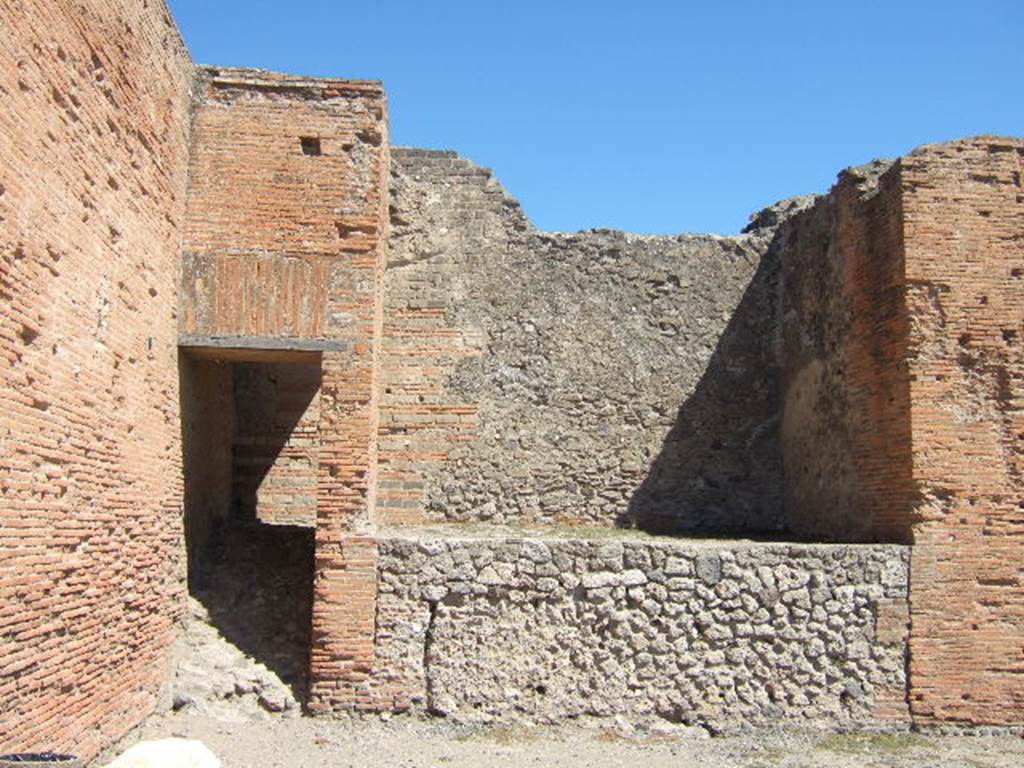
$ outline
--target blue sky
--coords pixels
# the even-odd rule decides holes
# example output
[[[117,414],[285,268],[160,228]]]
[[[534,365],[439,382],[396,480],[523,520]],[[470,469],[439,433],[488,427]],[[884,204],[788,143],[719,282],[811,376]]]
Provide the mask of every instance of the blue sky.
[[[827,189],[843,167],[906,152],[918,145],[978,133],[1024,134],[1024,0],[887,0],[772,0],[704,0],[700,2],[485,0],[388,1],[168,0],[196,61],[204,63],[254,66],[297,73],[383,80],[388,91],[392,144],[454,149],[495,172],[540,228],[560,230],[608,227],[651,233],[694,231],[737,233],[752,212],[780,198]]]

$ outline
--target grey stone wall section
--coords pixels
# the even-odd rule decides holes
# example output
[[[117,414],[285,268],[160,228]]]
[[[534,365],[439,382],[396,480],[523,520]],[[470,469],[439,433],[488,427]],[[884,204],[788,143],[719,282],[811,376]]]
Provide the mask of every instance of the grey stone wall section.
[[[550,722],[587,715],[653,716],[719,730],[781,723],[837,727],[906,725],[905,676],[908,549],[895,545],[814,545],[596,540],[453,539],[390,538],[380,541],[377,652],[379,667],[388,670],[390,684],[411,694],[412,705],[468,722],[517,719]]]
[[[776,349],[777,262],[768,253],[772,226],[734,237],[707,235],[643,236],[600,230],[570,234],[537,231],[489,171],[446,151],[392,150],[392,200],[385,319],[392,324],[410,308],[432,307],[441,314],[457,348],[425,361],[441,370],[438,394],[427,394],[426,403],[475,406],[479,425],[445,446],[445,459],[402,464],[388,452],[389,439],[427,455],[444,442],[435,431],[428,440],[424,425],[389,421],[388,408],[403,408],[416,398],[391,387],[407,371],[409,347],[426,342],[385,336],[380,502],[385,516],[413,511],[426,520],[622,525],[662,531],[773,531],[782,528]],[[423,488],[421,500],[402,490]]]

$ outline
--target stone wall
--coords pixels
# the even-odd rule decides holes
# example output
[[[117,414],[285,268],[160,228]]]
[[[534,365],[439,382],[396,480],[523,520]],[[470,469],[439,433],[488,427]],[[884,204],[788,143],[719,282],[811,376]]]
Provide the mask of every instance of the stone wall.
[[[467,721],[519,718],[543,722],[586,715],[658,716],[676,722],[699,723],[718,729],[787,722],[821,726],[906,724],[905,673],[908,550],[898,546],[846,546],[622,540],[439,539],[403,537],[380,540],[379,591],[376,618],[376,673],[367,686],[396,692],[393,705],[419,707]]]
[[[0,5],[0,303],[0,639],[0,752],[47,749],[69,750],[90,757],[151,713],[166,672],[166,651],[185,594],[175,292],[186,178],[190,60],[164,3],[115,0],[72,3],[49,0],[1,0]]]
[[[491,173],[449,152],[393,150],[391,222],[386,296],[380,446],[380,518],[393,524],[429,521],[633,525],[656,530],[775,530],[781,525],[781,464],[777,436],[777,370],[774,345],[776,264],[765,256],[771,229],[761,228],[742,236],[689,235],[650,237],[603,231],[570,234],[537,232]]]

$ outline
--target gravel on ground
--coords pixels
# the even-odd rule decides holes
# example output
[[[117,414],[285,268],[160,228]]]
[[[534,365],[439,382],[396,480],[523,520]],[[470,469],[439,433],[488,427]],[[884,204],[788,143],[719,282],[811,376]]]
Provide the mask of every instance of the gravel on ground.
[[[447,721],[408,716],[390,718],[360,717],[341,719],[268,716],[228,723],[197,712],[182,711],[153,718],[134,735],[135,740],[176,736],[202,740],[228,768],[385,768],[459,768],[505,766],[512,768],[572,766],[666,768],[686,768],[694,766],[837,768],[887,767],[1018,768],[1024,764],[1024,741],[1019,734],[933,735],[918,733],[836,733],[788,730],[711,737],[703,729],[657,723],[640,728],[621,721],[600,720],[563,726],[461,726]]]

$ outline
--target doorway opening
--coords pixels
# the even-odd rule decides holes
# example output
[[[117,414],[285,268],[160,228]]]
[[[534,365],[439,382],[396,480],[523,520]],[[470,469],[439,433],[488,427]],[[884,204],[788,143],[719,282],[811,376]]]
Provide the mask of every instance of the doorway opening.
[[[179,359],[185,489],[184,496],[189,592],[206,609],[211,622],[225,639],[275,673],[301,703],[306,697],[308,678],[314,563],[321,369],[319,353],[183,347]]]

